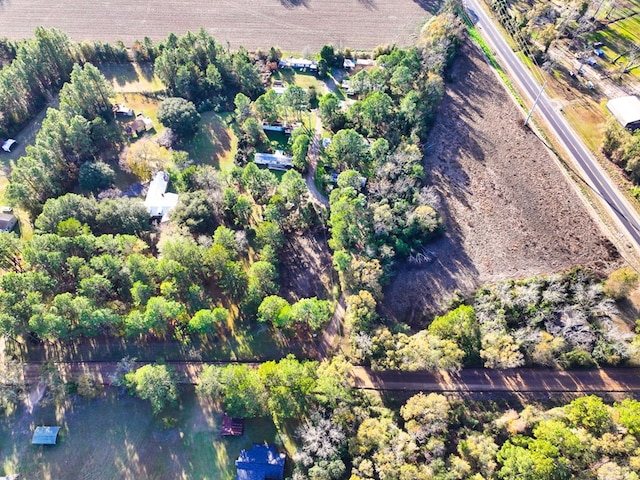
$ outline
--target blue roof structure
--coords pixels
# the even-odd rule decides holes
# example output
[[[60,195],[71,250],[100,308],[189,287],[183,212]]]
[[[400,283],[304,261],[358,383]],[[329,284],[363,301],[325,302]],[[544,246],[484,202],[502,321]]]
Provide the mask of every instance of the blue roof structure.
[[[62,428],[58,426],[38,426],[35,430],[32,437],[32,444],[41,445],[51,445],[56,444],[58,432]]]
[[[278,452],[274,446],[261,444],[254,444],[250,450],[242,450],[236,462],[237,471],[236,480],[282,480],[284,477],[284,469],[286,454]]]

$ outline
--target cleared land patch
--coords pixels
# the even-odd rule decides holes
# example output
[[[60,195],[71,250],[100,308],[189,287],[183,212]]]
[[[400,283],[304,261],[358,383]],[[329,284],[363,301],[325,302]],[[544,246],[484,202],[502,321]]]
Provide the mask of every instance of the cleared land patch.
[[[247,419],[243,437],[220,438],[221,413],[210,404],[197,397],[189,387],[181,396],[181,406],[175,414],[175,427],[164,428],[161,419],[152,415],[150,405],[146,402],[126,395],[118,396],[114,388],[108,390],[106,394],[92,401],[78,398],[58,410],[53,406],[38,406],[31,415],[23,411],[0,423],[0,476],[19,472],[23,478],[80,479],[189,479],[230,480],[235,477],[235,460],[242,448],[250,448],[252,443],[273,442],[277,433],[270,419]],[[57,446],[31,446],[31,434],[36,425],[62,425]]]
[[[424,18],[438,2],[419,0],[310,0],[299,2],[284,0],[248,0],[204,2],[199,0],[162,0],[155,2],[133,2],[122,0],[97,0],[88,8],[86,3],[79,0],[68,0],[57,3],[54,9],[48,0],[0,2],[0,33],[11,39],[31,38],[36,27],[42,25],[60,28],[76,40],[124,41],[128,45],[147,36],[155,40],[162,40],[170,33],[182,34],[189,30],[196,31],[202,26],[221,42],[228,42],[234,49],[241,45],[249,49],[266,48],[277,45],[288,51],[302,52],[306,49],[317,51],[324,44],[331,43],[338,46],[360,49],[370,49],[380,44],[395,43],[405,46],[415,43],[415,34]]]
[[[422,326],[444,306],[457,289],[469,294],[482,283],[511,278],[515,279],[565,270],[579,264],[605,270],[616,264],[617,253],[588,214],[584,205],[542,143],[532,132],[521,127],[523,118],[476,48],[465,45],[452,71],[453,83],[449,84],[430,138],[430,148],[425,160],[425,166],[431,181],[442,195],[447,231],[445,237],[426,248],[431,251],[433,260],[423,268],[403,268],[387,290],[384,303],[385,313],[395,319]]]

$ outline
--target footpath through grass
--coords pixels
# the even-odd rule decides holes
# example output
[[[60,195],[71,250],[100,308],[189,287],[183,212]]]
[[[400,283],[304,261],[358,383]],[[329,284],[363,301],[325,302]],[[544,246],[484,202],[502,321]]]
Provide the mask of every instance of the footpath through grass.
[[[37,407],[31,415],[22,410],[0,422],[0,475],[20,474],[24,479],[101,479],[181,479],[230,480],[235,478],[235,461],[241,449],[250,448],[253,443],[278,443],[275,427],[271,419],[248,419],[245,423],[244,435],[239,437],[219,437],[222,414],[211,405],[197,397],[192,388],[182,392],[180,406],[175,415],[175,424],[167,429],[162,419],[152,416],[149,403],[126,395],[119,396],[113,388],[95,400],[77,398],[69,405],[56,411],[55,406]],[[62,425],[57,446],[31,446],[31,434],[37,425]]]

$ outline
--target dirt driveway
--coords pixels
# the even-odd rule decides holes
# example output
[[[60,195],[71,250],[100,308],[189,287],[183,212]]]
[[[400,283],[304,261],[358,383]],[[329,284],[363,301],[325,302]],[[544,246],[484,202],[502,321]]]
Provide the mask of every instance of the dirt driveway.
[[[469,294],[480,284],[510,278],[519,278],[565,270],[579,264],[606,271],[619,263],[617,252],[588,213],[583,202],[540,140],[530,131],[522,127],[523,117],[485,61],[478,49],[466,44],[452,71],[453,82],[449,84],[430,138],[425,164],[431,182],[442,195],[447,232],[444,237],[428,247],[434,260],[423,268],[402,267],[385,294],[384,311],[389,317],[423,327],[434,314],[443,310],[456,289]]]

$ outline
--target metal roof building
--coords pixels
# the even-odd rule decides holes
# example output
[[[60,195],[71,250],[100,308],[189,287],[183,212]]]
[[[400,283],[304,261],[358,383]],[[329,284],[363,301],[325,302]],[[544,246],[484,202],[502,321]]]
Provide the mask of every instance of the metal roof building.
[[[275,447],[270,445],[254,444],[250,450],[242,450],[236,462],[237,471],[236,476],[236,480],[282,480],[284,477],[284,470],[286,455],[277,451]]]
[[[635,96],[626,96],[609,100],[607,104],[607,108],[616,118],[623,127],[632,130],[640,129],[640,99]]]
[[[32,444],[37,445],[52,445],[56,444],[57,440],[58,431],[62,428],[58,426],[38,426],[35,430],[32,437]]]

